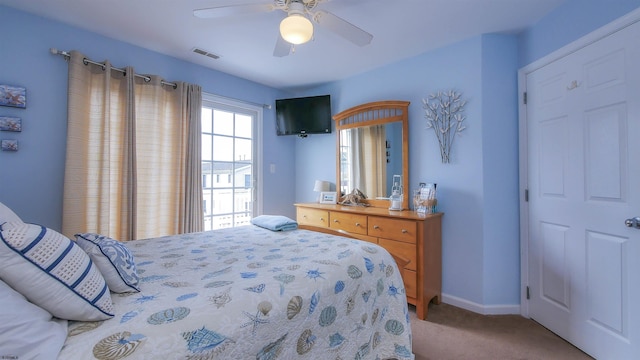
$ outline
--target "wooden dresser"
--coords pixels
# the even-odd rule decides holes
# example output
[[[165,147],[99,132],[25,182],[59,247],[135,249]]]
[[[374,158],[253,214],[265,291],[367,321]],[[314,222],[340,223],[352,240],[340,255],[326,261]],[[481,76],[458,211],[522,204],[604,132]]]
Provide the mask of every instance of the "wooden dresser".
[[[310,203],[295,204],[297,212],[297,222],[308,228],[329,229],[336,230],[358,239],[378,244],[388,250],[391,254],[409,260],[402,272],[408,302],[416,306],[417,317],[424,320],[427,316],[428,304],[432,301],[436,304],[440,304],[441,300],[442,269],[441,252],[441,225],[442,213],[427,215],[420,215],[412,211],[391,211],[385,208],[373,207],[359,207]]]

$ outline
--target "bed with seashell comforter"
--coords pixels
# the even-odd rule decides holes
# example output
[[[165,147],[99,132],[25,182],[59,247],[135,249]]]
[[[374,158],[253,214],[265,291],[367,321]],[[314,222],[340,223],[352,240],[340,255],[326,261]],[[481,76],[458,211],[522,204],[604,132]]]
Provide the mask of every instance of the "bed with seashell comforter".
[[[402,279],[395,262],[389,253],[377,245],[343,237],[303,230],[276,232],[251,225],[244,227],[134,241],[126,244],[134,256],[140,281],[138,293],[111,294],[116,316],[108,320],[93,322],[69,322],[69,334],[58,359],[120,359],[315,359],[412,359],[411,330]]]

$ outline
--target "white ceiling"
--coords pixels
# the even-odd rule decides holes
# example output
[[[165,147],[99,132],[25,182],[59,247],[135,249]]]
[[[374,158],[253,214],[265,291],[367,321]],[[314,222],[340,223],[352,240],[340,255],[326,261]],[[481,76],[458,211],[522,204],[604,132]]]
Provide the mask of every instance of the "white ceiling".
[[[297,89],[342,79],[437,48],[485,33],[516,33],[533,24],[565,0],[326,0],[317,7],[330,12],[373,34],[373,40],[368,46],[360,47],[316,25],[313,41],[297,46],[293,54],[280,58],[272,56],[278,33],[279,21],[287,15],[281,11],[240,15],[219,19],[203,19],[193,16],[193,10],[215,6],[254,3],[270,3],[270,0],[70,0],[0,0],[2,4],[79,27],[96,33],[279,89]],[[217,60],[193,53],[195,46],[220,56]]]

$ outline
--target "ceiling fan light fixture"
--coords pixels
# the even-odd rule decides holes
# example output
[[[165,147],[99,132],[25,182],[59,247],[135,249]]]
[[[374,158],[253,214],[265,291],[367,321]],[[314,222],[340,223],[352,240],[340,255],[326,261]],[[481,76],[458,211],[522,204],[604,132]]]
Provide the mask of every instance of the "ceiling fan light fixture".
[[[304,16],[296,13],[293,13],[283,19],[280,24],[280,33],[284,40],[292,44],[299,45],[307,42],[313,37],[313,26],[310,20]]]

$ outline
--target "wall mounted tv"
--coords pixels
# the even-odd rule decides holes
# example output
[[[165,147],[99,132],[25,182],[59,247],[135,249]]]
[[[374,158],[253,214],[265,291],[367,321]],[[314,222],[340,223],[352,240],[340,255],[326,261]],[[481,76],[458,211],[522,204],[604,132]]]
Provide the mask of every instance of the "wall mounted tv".
[[[331,124],[332,126],[330,95],[323,95],[319,96],[303,97],[276,100],[276,119],[277,135],[297,135],[301,137],[305,137],[309,134],[324,134],[331,133]]]

